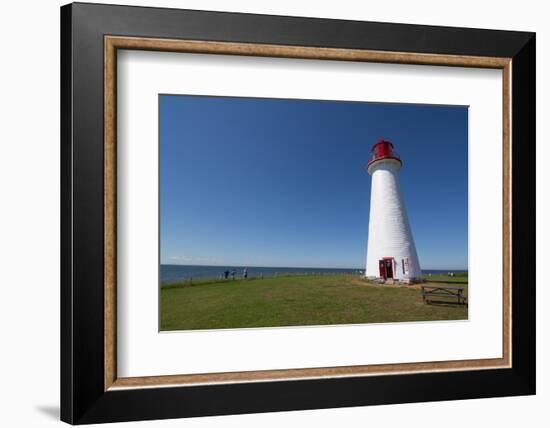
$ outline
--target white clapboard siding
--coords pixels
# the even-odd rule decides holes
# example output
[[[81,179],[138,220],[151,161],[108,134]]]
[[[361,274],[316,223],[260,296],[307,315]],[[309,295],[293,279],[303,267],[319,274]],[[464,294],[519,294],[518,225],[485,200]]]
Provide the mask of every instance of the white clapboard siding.
[[[410,279],[421,278],[421,271],[417,253],[406,210],[401,193],[399,179],[399,171],[401,167],[401,162],[392,158],[376,160],[369,165],[368,171],[371,176],[371,196],[368,243],[366,263],[366,277],[380,277],[379,260],[388,257],[394,257],[394,279]],[[409,271],[403,269],[403,264]]]

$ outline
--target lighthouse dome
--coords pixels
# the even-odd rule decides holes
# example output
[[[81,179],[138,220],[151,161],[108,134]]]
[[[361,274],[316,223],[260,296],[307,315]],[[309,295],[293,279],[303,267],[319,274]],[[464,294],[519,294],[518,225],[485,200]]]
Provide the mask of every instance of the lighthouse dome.
[[[389,141],[383,139],[379,139],[377,143],[372,146],[370,159],[367,164],[367,170],[371,175],[371,166],[381,163],[381,161],[389,161],[397,165],[398,170],[402,165],[402,161],[398,153],[395,151],[393,143]]]

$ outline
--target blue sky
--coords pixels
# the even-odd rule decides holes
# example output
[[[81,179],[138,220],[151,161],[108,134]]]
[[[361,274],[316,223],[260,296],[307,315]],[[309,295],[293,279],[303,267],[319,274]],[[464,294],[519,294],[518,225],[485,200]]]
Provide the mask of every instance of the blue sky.
[[[364,268],[367,244],[370,197],[370,177],[364,169],[373,144],[381,137],[393,142],[402,159],[401,185],[422,269],[467,269],[467,155],[468,115],[466,107],[294,100],[160,95],[160,249],[162,264],[180,264]]]

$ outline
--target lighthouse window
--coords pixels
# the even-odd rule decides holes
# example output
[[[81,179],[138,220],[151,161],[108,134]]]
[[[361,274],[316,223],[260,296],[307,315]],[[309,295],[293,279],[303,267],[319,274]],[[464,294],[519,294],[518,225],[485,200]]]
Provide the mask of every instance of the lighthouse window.
[[[406,260],[402,259],[402,269],[404,275],[405,273],[405,261]]]

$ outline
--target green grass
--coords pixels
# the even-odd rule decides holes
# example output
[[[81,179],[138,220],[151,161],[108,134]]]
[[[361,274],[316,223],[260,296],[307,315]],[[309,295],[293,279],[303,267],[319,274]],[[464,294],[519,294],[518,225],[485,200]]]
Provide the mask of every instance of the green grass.
[[[455,273],[455,276],[451,277],[445,274],[432,274],[431,276],[426,274],[422,275],[425,281],[430,282],[439,283],[458,284],[456,285],[463,284],[468,284],[468,272],[461,272],[459,273]]]
[[[353,275],[308,275],[304,276],[288,276],[260,279],[236,280],[215,280],[192,283],[172,284],[161,288],[160,297],[161,330],[213,329],[313,325],[371,323],[390,322],[467,319],[467,308],[451,305],[427,305],[423,304],[418,286],[397,286],[375,285]]]

